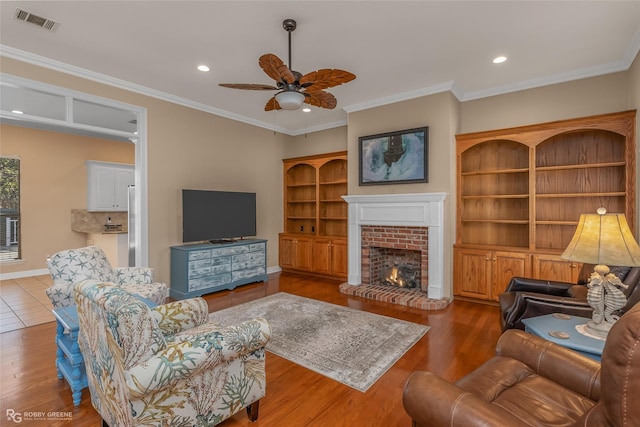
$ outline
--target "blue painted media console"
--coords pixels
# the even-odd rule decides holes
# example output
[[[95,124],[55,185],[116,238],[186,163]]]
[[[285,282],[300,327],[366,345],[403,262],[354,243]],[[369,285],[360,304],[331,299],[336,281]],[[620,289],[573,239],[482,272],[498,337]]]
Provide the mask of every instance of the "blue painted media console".
[[[171,246],[171,273],[170,296],[176,300],[194,297],[221,290],[232,289],[240,285],[267,280],[266,267],[266,240],[256,239],[248,239],[227,243],[221,243]]]

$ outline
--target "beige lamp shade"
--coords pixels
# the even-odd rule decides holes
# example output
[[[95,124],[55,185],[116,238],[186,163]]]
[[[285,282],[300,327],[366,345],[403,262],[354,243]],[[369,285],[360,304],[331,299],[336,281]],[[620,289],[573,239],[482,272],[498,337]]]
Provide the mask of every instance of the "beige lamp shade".
[[[629,227],[624,214],[616,213],[607,214],[605,208],[600,208],[596,214],[582,214],[573,238],[561,256],[565,259],[590,264],[601,264],[615,266],[640,266],[640,249]]]

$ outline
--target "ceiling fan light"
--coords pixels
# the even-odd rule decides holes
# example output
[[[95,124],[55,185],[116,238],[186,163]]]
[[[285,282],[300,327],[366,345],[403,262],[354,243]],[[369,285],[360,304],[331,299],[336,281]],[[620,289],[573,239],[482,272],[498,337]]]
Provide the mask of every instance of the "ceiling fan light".
[[[289,110],[295,110],[300,108],[303,103],[305,97],[302,93],[295,91],[286,91],[278,94],[275,97],[278,103],[282,109]]]

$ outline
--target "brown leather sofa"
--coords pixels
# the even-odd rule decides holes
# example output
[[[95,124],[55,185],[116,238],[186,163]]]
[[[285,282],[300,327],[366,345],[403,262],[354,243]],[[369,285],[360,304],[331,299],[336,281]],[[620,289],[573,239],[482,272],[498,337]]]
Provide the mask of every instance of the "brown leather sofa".
[[[601,363],[585,357],[571,350],[516,329],[506,331],[497,342],[496,355],[477,369],[453,384],[429,372],[414,372],[405,385],[403,397],[404,408],[412,419],[414,427],[441,426],[453,427],[494,426],[558,426],[607,427],[638,426],[640,422],[640,405],[635,401],[640,392],[640,304],[636,304],[612,327],[604,348]]]
[[[554,313],[563,313],[576,316],[591,318],[593,310],[586,301],[587,289],[586,284],[593,269],[593,265],[585,264],[579,274],[578,283],[548,281],[518,277],[513,277],[504,293],[499,296],[499,302],[501,310],[501,325],[503,330],[515,328],[524,330],[523,319]],[[628,299],[627,305],[618,314],[622,314],[640,301],[640,267],[611,267],[611,272],[619,276],[622,282],[629,287],[623,291]]]

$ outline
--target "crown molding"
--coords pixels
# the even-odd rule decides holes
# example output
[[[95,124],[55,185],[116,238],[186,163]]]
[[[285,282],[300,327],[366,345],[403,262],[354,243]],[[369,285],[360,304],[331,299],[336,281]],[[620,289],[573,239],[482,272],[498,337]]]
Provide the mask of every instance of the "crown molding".
[[[457,89],[453,81],[447,82],[432,86],[415,90],[392,95],[385,97],[343,107],[346,112],[350,113],[395,103],[422,97],[439,93],[450,91],[456,95]]]
[[[626,69],[630,68],[634,61],[640,51],[640,24],[633,38],[624,56],[623,61],[626,65]]]
[[[270,130],[292,136],[294,135],[291,130],[244,116],[196,102],[153,89],[82,68],[71,65],[0,44],[0,56],[2,56],[78,77],[92,81],[165,101],[187,107]]]
[[[305,129],[294,130],[290,130],[288,134],[292,136],[297,136],[324,130],[331,129],[347,125],[348,123],[346,119],[341,121],[337,121],[315,126],[310,127],[306,127]]]
[[[563,73],[560,73],[542,78],[532,79],[516,83],[483,90],[465,93],[461,100],[463,102],[500,95],[566,82],[618,72],[625,71],[629,68],[630,64],[626,65],[624,61],[619,61],[612,63],[604,64]]]

